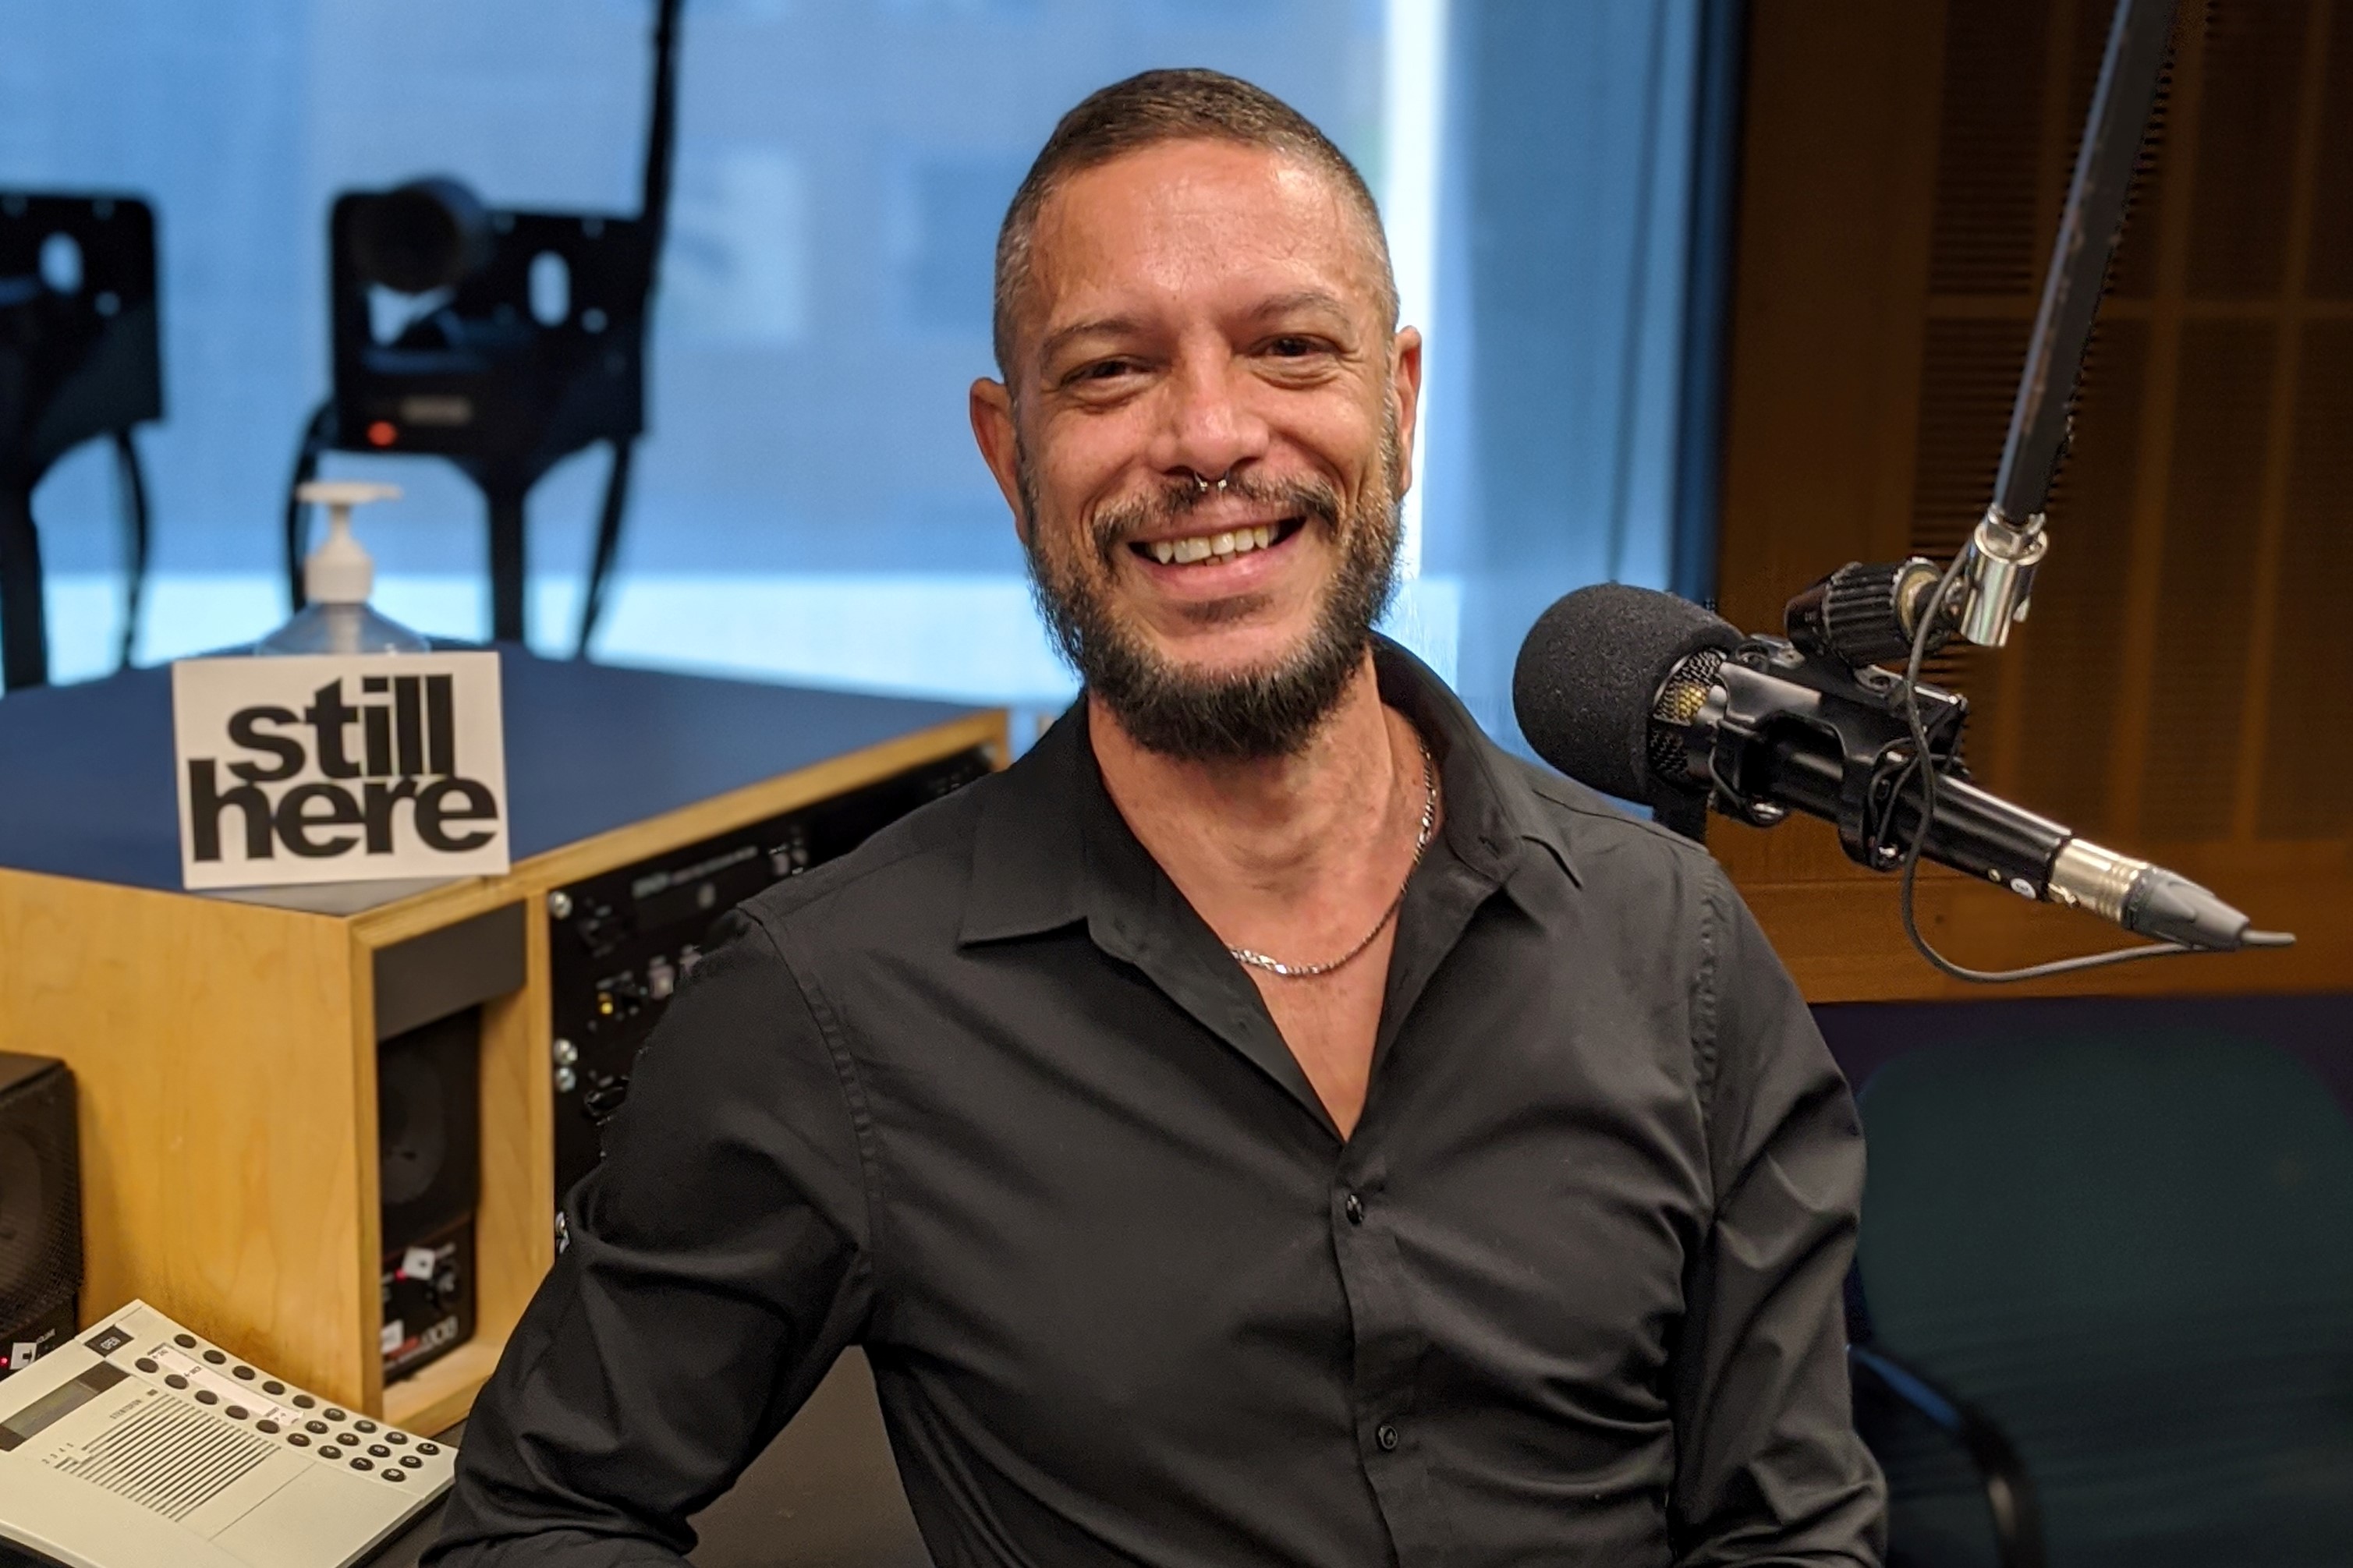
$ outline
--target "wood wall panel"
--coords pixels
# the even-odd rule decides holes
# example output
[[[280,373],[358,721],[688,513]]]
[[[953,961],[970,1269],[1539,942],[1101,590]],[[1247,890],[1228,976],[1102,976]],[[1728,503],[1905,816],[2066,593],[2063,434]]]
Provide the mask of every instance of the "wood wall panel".
[[[1971,698],[1968,762],[1981,782],[2119,847],[2150,854],[2305,939],[2294,953],[2133,966],[2042,989],[2134,991],[2310,988],[2353,981],[2353,684],[2337,676],[2339,611],[2353,587],[2353,0],[2183,0],[2174,54],[2051,510],[2053,543],[2029,622],[2005,650],[1956,649],[1931,675]],[[1966,0],[1861,8],[1760,0],[1753,8],[1734,301],[1720,564],[1722,610],[1740,626],[1776,630],[1786,596],[1843,561],[1952,554],[1988,500],[2021,358],[2109,19],[2112,0]],[[1767,834],[1720,824],[1712,840],[1817,1000],[1955,993],[1911,952],[1895,922],[1894,884],[1846,864],[1827,827],[1801,821]],[[1966,963],[2015,963],[2114,944],[2118,932],[1939,876],[1923,878],[1925,919]]]
[[[2240,743],[2258,508],[2274,352],[2274,329],[2264,322],[2211,321],[2187,322],[2181,337],[2174,438],[2161,546],[2157,616],[2159,630],[2147,679],[2154,689],[2137,823],[2127,825],[2140,840],[2162,845],[2228,837]]]
[[[2195,148],[2199,167],[2211,176],[2200,181],[2189,231],[2187,286],[2193,298],[2262,300],[2278,296],[2287,264],[2287,232],[2294,195],[2294,158],[2299,104],[2300,61],[2314,16],[2306,0],[2223,0],[2206,17],[2200,128]]]
[[[2353,189],[2353,26],[2334,17],[2323,56],[2325,77],[2316,147],[2315,188],[2337,195],[2337,199],[2316,204],[2308,251],[2307,291],[2314,299],[2353,300],[2353,200],[2346,197]]]
[[[2113,842],[2125,827],[2116,819],[2104,769],[2084,766],[2084,758],[2109,756],[2116,742],[2116,693],[2124,682],[2122,587],[2128,571],[2132,496],[2139,458],[2139,426],[2132,414],[2142,403],[2149,337],[2146,321],[2116,321],[2102,324],[2088,357],[2079,437],[2053,495],[2053,510],[2072,520],[2068,548],[2048,559],[2022,642],[2030,637],[2042,658],[2070,671],[2069,679],[2024,682],[2013,708],[2023,735],[2073,737],[2073,746],[2014,743],[2001,784],[2042,811],[2102,841]]]
[[[2330,525],[2293,530],[2284,544],[2281,574],[2283,582],[2308,585],[2308,590],[2279,596],[2256,832],[2263,839],[2353,839],[2353,679],[2348,675],[2348,608],[2353,601],[2353,320],[2314,322],[2306,328],[2288,500],[2292,514],[2332,519]]]

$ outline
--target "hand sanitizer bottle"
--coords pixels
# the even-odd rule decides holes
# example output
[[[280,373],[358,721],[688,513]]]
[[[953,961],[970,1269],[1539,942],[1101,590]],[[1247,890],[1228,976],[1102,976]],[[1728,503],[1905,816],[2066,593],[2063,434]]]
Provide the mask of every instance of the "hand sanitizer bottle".
[[[373,562],[350,531],[353,507],[400,495],[396,486],[357,481],[311,481],[298,488],[297,500],[328,507],[330,530],[324,541],[305,559],[303,582],[308,606],[254,647],[259,655],[418,653],[431,651],[427,638],[375,612],[367,603],[373,585]]]

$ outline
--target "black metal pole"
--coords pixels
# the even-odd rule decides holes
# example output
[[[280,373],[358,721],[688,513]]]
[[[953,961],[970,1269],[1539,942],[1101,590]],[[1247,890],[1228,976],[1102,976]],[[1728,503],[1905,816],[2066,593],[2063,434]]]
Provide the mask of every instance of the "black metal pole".
[[[480,478],[488,510],[492,637],[495,641],[519,643],[526,640],[526,593],[525,500],[529,487],[500,477],[488,476]]]
[[[1996,479],[1993,508],[2007,521],[2021,526],[2043,510],[2066,437],[2069,411],[2100,300],[2109,260],[2121,229],[2137,157],[2147,130],[2171,33],[2175,0],[2118,0],[2051,259]]]
[[[119,641],[118,668],[129,668],[135,650],[150,557],[152,530],[149,495],[133,429],[128,426],[112,432],[124,528],[126,584],[124,621]]]
[[[29,507],[30,492],[13,484],[0,484],[0,689],[20,689],[47,684],[47,660],[43,573],[38,537]]]
[[[648,134],[641,180],[640,216],[647,237],[645,310],[649,342],[675,164],[678,34],[682,0],[657,0]],[[634,439],[616,441],[604,494],[575,647],[575,657],[586,658],[604,610],[609,576],[617,562],[628,504]]]

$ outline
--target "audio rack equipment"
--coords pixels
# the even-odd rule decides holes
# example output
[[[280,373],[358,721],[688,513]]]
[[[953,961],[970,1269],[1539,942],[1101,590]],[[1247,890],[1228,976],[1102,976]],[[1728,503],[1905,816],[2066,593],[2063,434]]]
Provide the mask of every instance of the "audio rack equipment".
[[[548,894],[554,1138],[554,1192],[559,1203],[601,1157],[600,1130],[625,1101],[634,1060],[666,1009],[667,1000],[708,945],[712,924],[735,905],[769,885],[848,853],[891,822],[991,771],[987,751],[975,747],[820,802],[554,889]]]

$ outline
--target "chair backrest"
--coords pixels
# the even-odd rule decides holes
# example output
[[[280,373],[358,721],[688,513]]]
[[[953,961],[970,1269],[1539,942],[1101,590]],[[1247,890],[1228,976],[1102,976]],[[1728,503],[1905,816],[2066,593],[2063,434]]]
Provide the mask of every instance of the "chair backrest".
[[[2353,1122],[2297,1062],[2265,1044],[2211,1033],[2137,1033],[1999,1039],[1914,1051],[1875,1073],[1861,1098],[1871,1162],[1858,1263],[1873,1338],[1995,1419],[2020,1451],[2039,1493],[2052,1564],[2353,1562]]]

